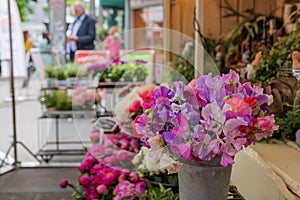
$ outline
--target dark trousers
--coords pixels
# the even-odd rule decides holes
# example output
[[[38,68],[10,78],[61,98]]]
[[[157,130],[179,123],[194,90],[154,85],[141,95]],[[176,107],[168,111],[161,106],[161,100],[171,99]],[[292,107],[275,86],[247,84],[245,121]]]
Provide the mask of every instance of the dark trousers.
[[[74,62],[75,52],[76,51],[70,51],[69,57],[70,56],[69,58],[70,62]]]

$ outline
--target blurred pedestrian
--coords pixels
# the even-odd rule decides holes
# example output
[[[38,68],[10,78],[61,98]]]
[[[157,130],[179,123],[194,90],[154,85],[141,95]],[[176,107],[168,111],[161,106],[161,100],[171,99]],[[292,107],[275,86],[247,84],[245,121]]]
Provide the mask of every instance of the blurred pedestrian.
[[[112,26],[109,31],[109,35],[106,37],[103,43],[103,50],[108,50],[110,53],[111,58],[113,61],[117,60],[119,56],[119,52],[121,47],[121,43],[119,35],[118,28],[116,26]]]
[[[82,3],[77,1],[73,4],[73,6],[74,12],[77,17],[73,24],[71,32],[71,34],[67,36],[67,41],[70,42],[70,61],[74,62],[74,58],[76,50],[93,50],[95,46],[94,47],[94,42],[96,33],[95,28],[95,21],[89,16],[85,14],[85,10]]]
[[[23,32],[24,44],[25,51],[25,55],[28,53],[31,48],[35,47],[35,46],[32,41],[30,37],[29,31],[28,30],[24,30]]]
[[[35,46],[30,37],[29,31],[28,30],[24,30],[23,33],[24,44],[25,56],[25,62],[27,73],[27,78],[26,76],[23,82],[23,87],[27,87],[30,79],[31,74],[35,69],[33,65],[33,61],[30,53],[30,49],[35,47]]]
[[[40,51],[43,62],[45,66],[47,66],[51,65],[52,57],[50,41],[48,34],[49,33],[43,32],[42,35],[42,39],[40,41],[38,46]]]

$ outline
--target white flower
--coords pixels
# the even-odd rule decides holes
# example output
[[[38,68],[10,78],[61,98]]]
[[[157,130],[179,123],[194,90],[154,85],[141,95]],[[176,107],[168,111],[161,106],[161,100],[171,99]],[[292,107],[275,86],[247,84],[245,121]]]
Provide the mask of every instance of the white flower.
[[[141,161],[142,160],[142,156],[139,152],[139,154],[135,155],[132,161],[132,162],[134,165],[138,165]]]
[[[152,152],[153,151],[146,153],[144,159],[143,163],[147,169],[147,170],[152,171],[159,171],[159,161],[161,156],[161,152],[159,151],[154,151]]]
[[[151,148],[151,151],[155,151],[162,148],[164,146],[164,142],[161,136],[162,135],[158,133],[157,132],[155,136],[148,139],[148,142]]]
[[[163,153],[162,158],[161,156],[159,164],[160,166],[160,170],[167,170],[168,172],[168,174],[175,173],[177,173],[180,169],[182,165],[183,164],[175,160],[166,153]]]

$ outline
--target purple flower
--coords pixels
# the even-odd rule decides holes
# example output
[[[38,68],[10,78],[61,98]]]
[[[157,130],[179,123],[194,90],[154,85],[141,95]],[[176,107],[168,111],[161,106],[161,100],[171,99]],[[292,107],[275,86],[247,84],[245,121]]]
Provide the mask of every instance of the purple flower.
[[[174,137],[172,132],[168,131],[164,132],[163,131],[162,136],[163,140],[168,144],[171,144],[172,145],[173,140],[174,142]]]
[[[148,61],[142,60],[133,60],[132,63],[137,64],[144,64],[148,63]]]
[[[104,62],[106,63],[96,63],[88,66],[87,69],[88,72],[100,70],[102,70],[106,69],[110,67],[110,63],[108,62]]]
[[[221,159],[221,164],[222,166],[226,166],[230,164],[230,165],[234,164],[234,159],[233,161],[232,157],[225,153],[223,153]]]

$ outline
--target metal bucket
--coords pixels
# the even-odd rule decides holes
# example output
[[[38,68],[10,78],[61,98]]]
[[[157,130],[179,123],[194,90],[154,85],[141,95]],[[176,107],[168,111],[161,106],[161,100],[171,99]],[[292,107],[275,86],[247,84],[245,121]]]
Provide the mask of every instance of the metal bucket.
[[[232,166],[230,165],[224,167],[220,165],[220,157],[215,157],[211,161],[197,162],[185,160],[180,161],[184,164],[178,174],[179,182],[179,190],[180,200],[226,200],[228,195],[229,185],[231,173]]]

